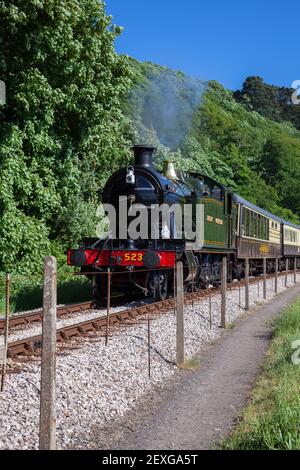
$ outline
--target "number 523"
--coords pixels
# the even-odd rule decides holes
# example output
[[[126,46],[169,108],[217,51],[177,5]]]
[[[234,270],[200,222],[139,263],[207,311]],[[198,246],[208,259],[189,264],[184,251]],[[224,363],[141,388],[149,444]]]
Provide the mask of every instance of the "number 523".
[[[143,254],[141,253],[126,253],[124,257],[124,260],[127,262],[137,262],[135,261],[141,262],[143,259]]]

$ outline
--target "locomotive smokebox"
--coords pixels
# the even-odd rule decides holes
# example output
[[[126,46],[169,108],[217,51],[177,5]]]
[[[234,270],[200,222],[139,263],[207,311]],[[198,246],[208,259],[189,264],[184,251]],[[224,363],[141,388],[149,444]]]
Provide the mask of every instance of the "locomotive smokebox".
[[[153,166],[153,154],[156,149],[154,147],[139,145],[135,145],[132,149],[134,153],[135,161],[135,166],[150,168],[154,167]]]

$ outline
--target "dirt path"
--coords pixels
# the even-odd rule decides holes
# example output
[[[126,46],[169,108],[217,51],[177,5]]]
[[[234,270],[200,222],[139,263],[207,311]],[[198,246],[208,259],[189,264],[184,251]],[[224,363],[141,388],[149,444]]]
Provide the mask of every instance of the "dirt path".
[[[118,449],[177,449],[181,450],[196,449],[208,449],[215,445],[221,437],[227,436],[234,424],[236,419],[245,405],[260,369],[271,338],[270,320],[279,315],[283,307],[300,295],[300,286],[298,285],[277,296],[273,301],[260,307],[246,315],[239,321],[234,329],[226,331],[219,341],[200,356],[201,367],[197,370],[192,372],[182,372],[179,379],[163,393],[158,402],[148,405],[147,412],[141,409],[134,421],[130,423],[130,430],[118,445]]]

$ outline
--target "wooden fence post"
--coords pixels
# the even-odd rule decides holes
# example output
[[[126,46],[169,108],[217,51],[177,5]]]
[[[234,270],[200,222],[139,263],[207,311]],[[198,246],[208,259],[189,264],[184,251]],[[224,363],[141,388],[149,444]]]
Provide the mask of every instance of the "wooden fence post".
[[[176,292],[176,305],[177,303],[176,312],[176,363],[178,367],[182,366],[185,360],[184,353],[184,298],[183,275],[183,265],[182,261],[177,263],[176,276],[177,285]]]
[[[267,300],[267,260],[265,257],[263,260],[263,296],[264,300]]]
[[[111,270],[112,269],[108,268],[107,273],[107,307],[106,326],[105,344],[107,347],[108,343],[108,339],[110,323],[110,316],[111,296]]]
[[[43,313],[42,334],[42,349],[41,372],[40,414],[39,446],[40,450],[55,450],[56,446],[56,334],[57,295],[56,280],[56,258],[50,256],[45,258],[44,269]]]
[[[286,258],[285,274],[285,287],[288,287],[288,274],[289,264],[289,260],[290,259]]]
[[[223,255],[222,259],[221,278],[221,328],[226,328],[226,300],[227,280],[227,257]]]
[[[249,258],[246,258],[245,261],[245,310],[248,311],[250,306],[249,303]]]
[[[278,258],[276,258],[275,263],[275,293],[278,293]]]
[[[149,314],[147,318],[148,332],[148,368],[148,373],[149,379],[151,376],[151,322]]]
[[[294,282],[296,285],[297,281],[297,259],[295,256],[294,261]]]
[[[8,339],[9,329],[10,306],[10,274],[6,272],[6,278],[5,301],[5,322],[4,335],[3,358],[1,376],[1,382],[0,389],[2,393],[2,390],[3,392],[5,379],[7,362]]]

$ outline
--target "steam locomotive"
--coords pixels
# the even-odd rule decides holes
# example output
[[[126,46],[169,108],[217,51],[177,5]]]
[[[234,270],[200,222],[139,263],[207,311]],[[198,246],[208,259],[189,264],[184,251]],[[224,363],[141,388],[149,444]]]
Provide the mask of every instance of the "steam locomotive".
[[[113,276],[112,287],[115,293],[140,292],[155,299],[164,300],[172,290],[175,264],[179,260],[183,261],[185,289],[202,289],[210,285],[219,285],[221,274],[221,259],[225,255],[228,261],[228,275],[234,279],[241,279],[244,275],[244,259],[251,259],[251,275],[259,275],[263,269],[263,258],[267,258],[267,271],[271,272],[275,270],[275,259],[279,261],[279,270],[284,270],[287,258],[291,268],[300,264],[300,227],[282,219],[247,201],[213,179],[200,173],[176,170],[173,162],[165,162],[164,171],[159,173],[153,166],[154,147],[138,145],[134,147],[134,164],[118,171],[111,176],[104,187],[102,201],[105,205],[109,204],[115,209],[116,221],[114,235],[110,234],[103,238],[84,238],[77,249],[68,249],[68,264],[79,268],[92,280],[95,299],[100,302],[106,295],[108,275],[104,275],[109,269]],[[143,231],[143,236],[131,237],[129,227],[135,217],[129,216],[126,227],[120,222],[123,212],[130,214],[133,206],[146,208],[147,229]],[[179,226],[172,210],[174,206],[181,208],[183,212],[188,205],[191,209],[190,218],[192,230],[187,233],[184,226]],[[161,217],[159,217],[154,238],[150,215],[153,208],[163,206],[169,210],[169,222],[166,227]],[[200,243],[195,242],[195,230],[201,231]],[[202,206],[201,221],[196,209]]]

